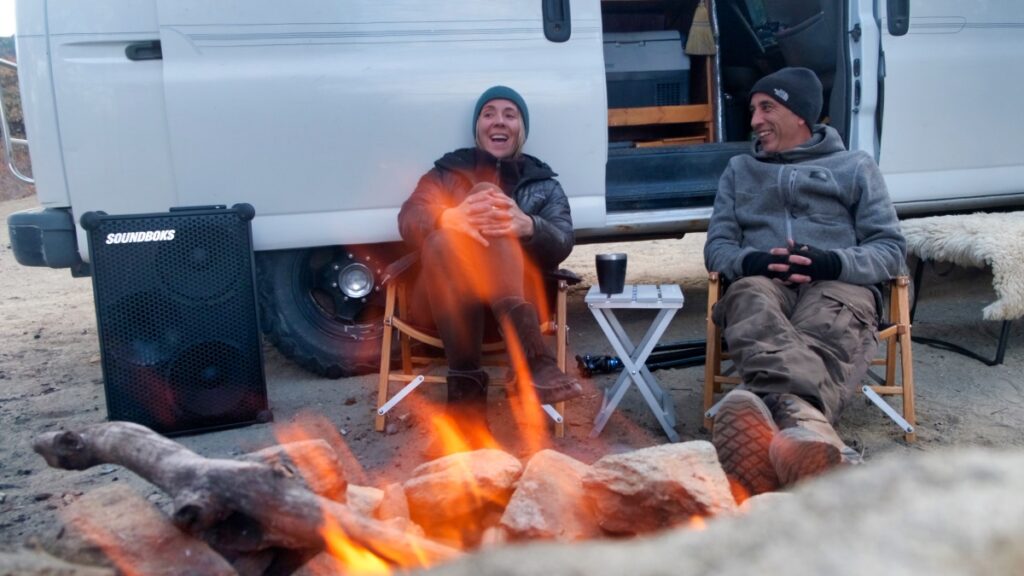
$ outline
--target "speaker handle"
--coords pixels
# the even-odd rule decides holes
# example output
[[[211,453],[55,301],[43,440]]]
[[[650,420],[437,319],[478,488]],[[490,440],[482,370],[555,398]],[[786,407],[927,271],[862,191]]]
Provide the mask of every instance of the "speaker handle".
[[[226,205],[200,205],[196,206],[186,206],[170,207],[169,212],[189,211],[212,210],[222,210],[226,209]]]
[[[255,209],[251,204],[245,203],[236,203],[230,209],[236,212],[242,221],[248,221],[253,219],[255,215]],[[197,211],[212,210],[227,210],[226,205],[201,205],[199,206],[192,206],[172,207],[168,210],[171,212]]]
[[[237,212],[242,221],[248,221],[253,219],[255,215],[255,211],[254,207],[250,204],[246,203],[236,203],[231,208]]]
[[[90,211],[83,214],[80,219],[80,223],[83,228],[89,231],[93,230],[99,225],[102,218],[107,216],[107,213],[102,211]]]

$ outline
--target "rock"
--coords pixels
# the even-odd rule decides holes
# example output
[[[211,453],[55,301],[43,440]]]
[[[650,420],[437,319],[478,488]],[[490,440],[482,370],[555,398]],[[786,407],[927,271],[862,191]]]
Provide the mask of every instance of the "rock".
[[[775,506],[779,503],[792,498],[792,494],[785,492],[766,492],[751,497],[747,499],[738,507],[738,514],[747,514],[753,511]]]
[[[205,543],[178,530],[165,515],[127,486],[122,484],[111,484],[87,493],[65,508],[61,516],[64,524],[63,536],[53,546],[53,553],[69,561],[115,568],[124,573],[146,574],[155,576],[184,574],[231,575],[236,573],[228,562]]]
[[[292,573],[292,576],[319,576],[357,574],[364,574],[368,575],[379,574],[391,574],[391,567],[385,562],[374,556],[363,556],[362,554],[345,562],[341,561],[325,551],[315,556]],[[346,568],[352,564],[356,564],[360,567],[354,571]]]
[[[1024,498],[1020,498],[1020,488],[1024,483],[1024,452],[976,449],[910,455],[901,453],[817,477],[793,491],[791,498],[773,500],[770,506],[752,506],[749,515],[725,516],[708,521],[705,531],[676,529],[663,534],[624,541],[598,541],[572,544],[540,543],[486,551],[427,571],[433,576],[582,574],[596,576],[685,574],[689,576],[736,576],[752,574],[784,574],[792,576],[858,576],[866,574],[898,574],[902,576],[961,576],[1019,574],[1024,562]]]
[[[687,523],[693,516],[704,517],[733,512],[736,507],[726,476],[719,463],[714,447],[706,440],[662,445],[622,454],[606,456],[597,461],[582,478],[588,499],[592,503],[599,525],[612,534],[640,534]]]
[[[347,503],[350,509],[359,514],[368,518],[373,518],[377,517],[377,511],[384,496],[384,492],[377,488],[361,486],[349,484],[347,490]]]
[[[575,459],[552,450],[544,450],[534,455],[528,463],[504,512],[500,523],[512,540],[535,539],[552,539],[565,541],[580,540],[600,536],[602,532],[586,498],[582,478],[589,466]]]
[[[0,551],[0,576],[115,576],[115,571],[107,568],[72,564],[51,556],[43,551],[23,548],[8,552]]]
[[[377,510],[377,517],[382,520],[397,518],[410,519],[410,515],[408,501],[404,489],[400,483],[393,483],[384,487],[382,500]]]
[[[320,439],[299,441],[273,446],[242,456],[239,460],[264,463],[290,476],[297,477],[313,492],[330,499],[345,502],[347,477],[336,452],[327,441]]]
[[[418,537],[425,537],[426,535],[425,531],[418,525],[406,518],[400,518],[396,517],[381,521],[384,525],[394,530]]]
[[[465,547],[478,545],[483,530],[497,523],[511,496],[516,481],[522,472],[522,465],[516,458],[500,450],[485,449],[469,452],[455,453],[423,464],[414,469],[412,477],[403,484],[412,520],[422,526],[428,536]]]

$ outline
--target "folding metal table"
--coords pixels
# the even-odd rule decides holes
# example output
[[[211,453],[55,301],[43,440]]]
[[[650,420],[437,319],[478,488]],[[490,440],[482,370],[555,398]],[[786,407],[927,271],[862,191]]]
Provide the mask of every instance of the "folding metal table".
[[[680,438],[674,428],[676,422],[674,404],[670,394],[665,392],[645,365],[646,361],[677,312],[682,308],[684,301],[682,290],[678,285],[626,285],[623,292],[609,296],[601,293],[598,286],[591,286],[585,298],[585,302],[625,367],[614,384],[605,390],[601,408],[596,417],[590,438],[597,437],[624,396],[631,384],[635,385],[671,441],[676,442]],[[635,346],[615,315],[615,311],[624,309],[656,310],[657,314],[641,341]]]

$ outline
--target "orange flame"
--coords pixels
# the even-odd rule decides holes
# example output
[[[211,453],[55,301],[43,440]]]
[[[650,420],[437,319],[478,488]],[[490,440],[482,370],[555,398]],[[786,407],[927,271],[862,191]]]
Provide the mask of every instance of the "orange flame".
[[[530,372],[525,354],[517,339],[509,339],[507,343],[508,353],[511,364],[516,376],[516,394],[510,398],[509,404],[515,421],[519,430],[523,433],[523,440],[529,453],[535,453],[547,447],[549,443],[547,435],[542,432],[545,428],[545,421],[546,417],[532,383]],[[510,326],[502,326],[506,333],[512,330]]]
[[[481,449],[502,449],[491,433],[489,429],[484,426],[473,426],[463,422],[459,422],[447,414],[435,413],[430,416],[429,431],[436,436],[441,446],[441,453],[445,455]]]
[[[695,515],[690,517],[689,521],[687,522],[686,526],[689,530],[696,531],[701,531],[706,530],[707,526],[706,521],[703,516]]]
[[[745,501],[751,497],[752,495],[741,483],[731,477],[728,479],[730,490],[737,505],[741,505]]]
[[[391,574],[390,567],[385,561],[369,550],[348,538],[344,531],[332,518],[325,516],[321,534],[324,539],[328,553],[336,559],[342,570],[324,572],[324,576],[341,572],[347,575],[384,575]]]
[[[289,450],[288,446],[292,443],[320,438],[326,434],[330,438],[322,438],[330,443],[338,455],[347,474],[354,472],[356,476],[365,479],[365,472],[332,424],[323,416],[303,415],[298,423],[277,426],[275,430],[276,435],[300,473],[310,486],[340,484],[341,479],[336,477],[339,473],[335,465],[325,453],[309,451]],[[336,566],[311,566],[312,570],[325,576],[336,573],[377,575],[391,573],[388,563],[366,547],[350,539],[339,524],[325,508],[320,533],[324,540],[327,552],[335,559]],[[316,430],[316,435],[310,430]]]
[[[445,236],[446,248],[452,254],[435,265],[432,275],[443,280],[447,284],[435,291],[448,296],[436,304],[447,312],[457,311],[463,298],[493,303],[516,296],[517,291],[498,282],[498,278],[519,269],[520,257],[507,256],[507,242],[514,242],[518,250],[518,238],[487,238],[491,245],[487,247],[468,235],[452,232]],[[526,353],[514,326],[504,318],[499,318],[500,327],[517,385],[517,394],[510,403],[514,418],[526,444],[526,450],[532,453],[547,447],[548,442],[545,425],[546,417],[534,391]],[[548,318],[550,310],[542,273],[530,259],[522,257],[522,289],[517,294],[536,306],[539,318]],[[498,447],[495,443],[488,441],[480,442],[471,440],[464,443],[441,438],[448,452],[485,447]],[[463,329],[472,332],[472,338],[480,338],[480,326],[467,321]]]

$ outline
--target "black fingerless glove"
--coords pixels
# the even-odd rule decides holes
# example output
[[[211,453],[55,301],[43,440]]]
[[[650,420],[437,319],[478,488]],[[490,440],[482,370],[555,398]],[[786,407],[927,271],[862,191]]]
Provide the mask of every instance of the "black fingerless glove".
[[[811,259],[811,264],[807,265],[790,264],[789,274],[801,274],[810,277],[812,281],[827,280],[838,280],[842,270],[842,263],[837,253],[820,249],[813,246],[805,245],[798,245],[790,252]]]
[[[742,271],[744,276],[765,276],[771,278],[776,278],[783,279],[789,274],[769,270],[768,266],[773,263],[786,264],[788,256],[784,255],[774,255],[767,252],[758,251],[752,252],[745,256],[742,262]]]

